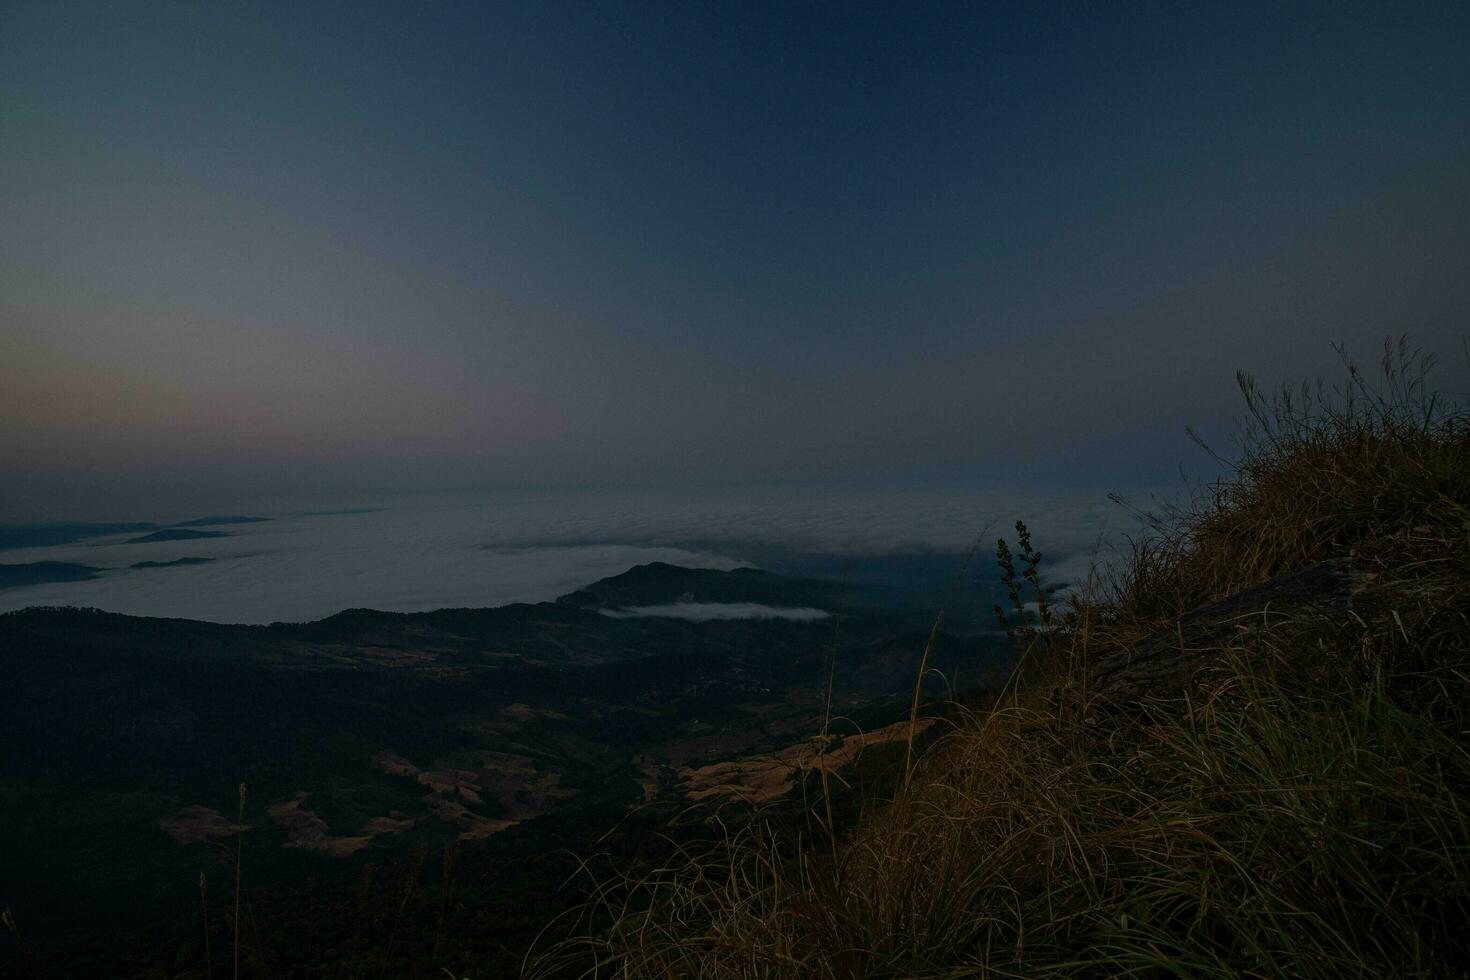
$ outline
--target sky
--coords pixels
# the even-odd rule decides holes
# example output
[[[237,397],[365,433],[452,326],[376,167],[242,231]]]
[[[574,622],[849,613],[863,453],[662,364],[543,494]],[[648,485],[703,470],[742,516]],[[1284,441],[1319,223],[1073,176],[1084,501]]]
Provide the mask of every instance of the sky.
[[[1372,362],[1384,335],[1404,333],[1441,358],[1440,383],[1464,390],[1470,315],[1470,4],[1014,4],[34,3],[0,0],[0,519],[94,516],[152,494],[400,489],[833,479],[1033,479],[1078,484],[1152,481],[1195,458],[1183,427],[1219,436],[1238,409],[1237,367],[1273,383],[1335,372],[1334,341]]]

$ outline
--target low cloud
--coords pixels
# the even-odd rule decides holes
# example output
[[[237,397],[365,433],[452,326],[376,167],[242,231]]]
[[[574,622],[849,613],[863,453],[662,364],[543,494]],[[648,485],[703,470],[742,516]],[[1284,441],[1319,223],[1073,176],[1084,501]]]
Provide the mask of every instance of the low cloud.
[[[660,617],[681,619],[699,622],[721,620],[770,619],[806,622],[828,618],[831,614],[824,610],[806,607],[776,607],[755,603],[680,602],[680,603],[599,610],[603,615],[615,618]]]
[[[1052,582],[1083,579],[1095,557],[1107,558],[1109,529],[1132,529],[1132,519],[1107,501],[1104,491],[832,487],[700,490],[586,490],[418,497],[381,500],[375,509],[343,508],[330,515],[256,509],[273,520],[234,527],[228,538],[124,543],[134,534],[5,552],[8,562],[64,561],[108,569],[93,581],[26,586],[0,592],[0,610],[36,605],[86,605],[124,613],[246,623],[314,620],[354,606],[408,612],[450,607],[482,607],[553,599],[639,564],[656,561],[723,570],[748,564],[798,574],[891,555],[937,555],[939,568],[958,567],[965,552],[980,539],[971,572],[989,578],[995,537],[1014,539],[1014,521],[1024,518],[1044,556],[1043,571]],[[138,563],[170,563],[186,556],[210,561],[187,566],[127,568]]]

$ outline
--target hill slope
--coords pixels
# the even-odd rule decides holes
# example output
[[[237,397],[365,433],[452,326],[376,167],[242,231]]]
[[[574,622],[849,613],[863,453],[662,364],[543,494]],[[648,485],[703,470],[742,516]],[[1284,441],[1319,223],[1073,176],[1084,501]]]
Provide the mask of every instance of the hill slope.
[[[842,614],[846,670],[835,694],[839,711],[897,716],[911,680],[918,620],[849,604],[839,584],[785,578],[752,569],[720,572],[648,564],[551,603],[402,614],[353,609],[318,622],[261,627],[130,617],[80,609],[35,609],[0,615],[0,661],[10,692],[0,719],[0,908],[13,908],[38,975],[120,975],[155,967],[178,973],[203,969],[200,873],[221,897],[233,883],[233,846],[245,848],[246,892],[256,917],[246,960],[252,976],[346,975],[360,962],[368,975],[434,960],[471,976],[498,975],[568,898],[557,890],[576,867],[565,849],[585,847],[649,796],[680,796],[680,782],[717,760],[782,748],[818,730],[835,614]],[[815,618],[692,619],[637,614],[637,609],[681,604],[703,610],[728,603],[809,610]],[[1009,654],[993,637],[948,635],[945,656],[1005,662]],[[431,885],[427,874],[402,909],[394,892],[429,856],[461,867]],[[470,922],[485,923],[434,958],[434,928],[471,930]],[[7,937],[0,945],[0,973],[16,967],[20,951]],[[390,943],[385,930],[402,918],[401,935]],[[236,791],[248,787],[242,816]],[[220,932],[212,953],[228,949]]]
[[[1027,619],[1027,601],[1045,601],[1034,552],[1022,531],[1018,554],[1001,541],[997,556],[1015,601],[1006,615],[1021,658],[1011,689],[995,706],[976,709],[912,768],[910,781],[840,837],[765,818],[654,875],[603,883],[604,922],[546,949],[532,975],[813,978],[1039,976],[1465,976],[1470,960],[1470,618],[1470,418],[1424,391],[1422,366],[1402,347],[1387,349],[1383,383],[1371,386],[1353,366],[1342,389],[1291,391],[1271,400],[1242,376],[1250,413],[1240,458],[1186,507],[1152,518],[1129,559],[1071,600],[1051,623]]]

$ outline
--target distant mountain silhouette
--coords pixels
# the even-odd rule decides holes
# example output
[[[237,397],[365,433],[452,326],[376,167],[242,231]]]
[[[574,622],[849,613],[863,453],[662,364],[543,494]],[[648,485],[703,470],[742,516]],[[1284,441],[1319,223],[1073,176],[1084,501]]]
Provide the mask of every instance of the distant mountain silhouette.
[[[41,547],[73,543],[83,539],[127,532],[149,531],[161,527],[155,522],[102,523],[67,522],[63,523],[43,523],[24,525],[0,526],[0,550],[30,547]]]
[[[201,531],[188,529],[180,527],[172,527],[160,530],[135,538],[130,539],[123,543],[145,543],[227,537],[229,533],[218,531]]]
[[[90,580],[96,577],[104,570],[80,564],[57,562],[39,562],[24,564],[0,565],[0,589],[55,582],[69,582]]]
[[[269,518],[250,516],[220,515],[213,515],[171,525],[169,527],[183,528],[216,526],[267,522]]]
[[[201,557],[183,557],[170,561],[139,561],[128,567],[135,569],[161,568],[205,564],[215,560],[211,558]]]

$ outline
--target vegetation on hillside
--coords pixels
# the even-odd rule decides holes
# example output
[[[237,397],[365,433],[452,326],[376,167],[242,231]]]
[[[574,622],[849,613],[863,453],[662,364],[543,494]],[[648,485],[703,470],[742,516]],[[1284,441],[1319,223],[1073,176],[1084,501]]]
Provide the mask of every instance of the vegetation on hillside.
[[[838,839],[818,819],[735,823],[721,842],[634,878],[609,881],[575,937],[547,946],[527,966],[530,976],[814,978],[1040,976],[1463,976],[1470,967],[1470,469],[1470,416],[1426,387],[1429,363],[1402,343],[1386,346],[1381,377],[1371,379],[1350,362],[1341,386],[1309,385],[1268,395],[1242,375],[1248,412],[1224,476],[1149,521],[1128,555],[1050,612],[1056,625],[1024,620],[1046,595],[1025,540],[1020,574],[1004,541],[999,556],[1017,599],[1007,626],[1022,655],[1013,683],[993,706],[974,706]]]
[[[659,847],[663,808],[626,812],[708,762],[780,751],[821,724],[823,701],[811,693],[813,677],[827,676],[831,621],[743,619],[697,623],[672,618],[604,615],[605,610],[694,601],[822,608],[840,613],[849,654],[832,690],[836,712],[877,728],[903,713],[913,635],[927,624],[927,615],[831,581],[789,578],[752,569],[718,570],[642,565],[553,602],[404,614],[353,609],[314,623],[249,626],[134,617],[74,608],[37,608],[0,614],[0,665],[11,695],[0,715],[0,908],[0,977],[223,977],[241,977],[354,978],[512,975],[541,927],[582,893],[561,887],[609,827],[619,827],[604,846],[626,854]],[[938,669],[975,668],[975,642],[985,642],[997,672],[1011,659],[1003,641],[945,629]],[[244,868],[238,894],[243,917],[236,931],[237,863]],[[250,789],[242,812],[237,791],[241,782]]]

